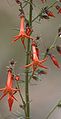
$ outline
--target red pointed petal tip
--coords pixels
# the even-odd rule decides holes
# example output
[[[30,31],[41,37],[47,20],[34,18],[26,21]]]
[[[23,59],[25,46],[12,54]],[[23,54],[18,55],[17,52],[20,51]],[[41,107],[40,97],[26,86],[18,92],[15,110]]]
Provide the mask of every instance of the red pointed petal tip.
[[[13,97],[9,96],[8,98],[8,102],[10,111],[12,111],[12,105],[14,100]]]
[[[37,65],[40,67],[45,69],[49,69],[48,68],[47,66],[44,66],[40,64]]]
[[[21,39],[23,45],[25,50],[26,50],[26,45],[25,47],[24,39]]]
[[[8,93],[4,93],[0,98],[0,100],[4,98],[7,94]]]
[[[11,41],[13,43],[17,41],[18,39],[19,41],[20,36],[14,36],[12,37],[16,39]]]
[[[33,64],[33,62],[27,65],[21,67],[23,68],[28,68],[32,66]]]

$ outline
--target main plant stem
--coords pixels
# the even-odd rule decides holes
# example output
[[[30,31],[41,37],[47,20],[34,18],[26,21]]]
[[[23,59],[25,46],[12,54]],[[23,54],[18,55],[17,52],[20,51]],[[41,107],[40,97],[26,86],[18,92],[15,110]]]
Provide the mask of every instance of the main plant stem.
[[[30,119],[30,105],[29,101],[30,103],[29,98],[29,85],[28,81],[29,77],[28,73],[28,69],[26,69],[26,73],[25,82],[25,94],[26,108],[26,113],[25,117],[26,115],[25,119]],[[29,26],[32,27],[32,0],[28,1],[31,3],[29,9]],[[26,65],[30,64],[29,63],[29,59],[30,45],[30,39],[28,39],[27,46],[27,50],[26,61]]]

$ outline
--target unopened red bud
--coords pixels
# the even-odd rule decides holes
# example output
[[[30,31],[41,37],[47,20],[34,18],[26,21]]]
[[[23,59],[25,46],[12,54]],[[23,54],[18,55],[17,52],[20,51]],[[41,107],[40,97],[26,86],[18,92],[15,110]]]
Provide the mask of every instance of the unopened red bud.
[[[19,81],[20,80],[20,76],[18,75],[16,75],[15,80]]]
[[[52,11],[46,11],[46,14],[51,17],[55,17],[55,16]]]
[[[54,64],[59,68],[60,68],[59,64],[57,60],[54,55],[50,54],[49,55]]]

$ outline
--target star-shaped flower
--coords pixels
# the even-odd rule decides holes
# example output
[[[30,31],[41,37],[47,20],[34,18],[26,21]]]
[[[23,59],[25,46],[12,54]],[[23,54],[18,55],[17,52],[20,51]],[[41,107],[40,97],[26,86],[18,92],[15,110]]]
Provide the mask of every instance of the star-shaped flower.
[[[38,58],[36,48],[34,41],[32,44],[33,55],[33,59],[32,63],[29,64],[24,67],[27,68],[28,68],[32,66],[33,70],[33,75],[34,73],[34,72],[37,68],[38,67],[44,68],[47,69],[47,67],[45,66],[43,66],[43,64],[47,59],[47,57],[44,59],[40,61]]]
[[[18,35],[14,36],[15,40],[12,41],[15,42],[20,39],[21,39],[23,45],[26,50],[26,47],[24,43],[24,39],[27,38],[28,39],[32,39],[33,41],[33,38],[29,35],[26,34],[24,30],[24,22],[25,18],[23,13],[20,17],[20,31]]]
[[[1,92],[2,90],[3,94],[0,98],[0,100],[8,94],[8,101],[10,110],[11,112],[12,106],[14,99],[17,101],[17,100],[14,96],[14,94],[18,91],[20,90],[18,89],[16,89],[12,87],[13,85],[14,75],[13,77],[12,70],[10,69],[8,69],[8,73],[6,87],[1,89],[0,90]]]

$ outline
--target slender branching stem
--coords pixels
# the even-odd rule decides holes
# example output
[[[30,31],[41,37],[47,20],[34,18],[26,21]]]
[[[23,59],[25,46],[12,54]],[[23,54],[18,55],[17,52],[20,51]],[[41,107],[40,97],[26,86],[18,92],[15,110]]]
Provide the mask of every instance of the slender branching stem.
[[[41,9],[41,12],[31,21],[33,22],[40,16],[41,16],[44,11],[44,9]],[[50,5],[47,9],[49,9],[53,7],[58,1],[55,1],[54,3]]]
[[[26,69],[25,83],[25,93],[26,107],[26,113],[25,117],[26,115],[25,119],[30,119],[30,104],[29,101],[30,103],[29,98],[29,85],[28,80],[29,76],[28,73],[28,69]],[[29,26],[31,26],[32,27],[32,0],[29,0],[29,1],[31,4],[28,6],[30,6],[29,9]],[[30,64],[29,63],[30,58],[29,57],[29,53],[28,53],[30,50],[30,39],[28,39],[27,44],[27,50],[26,61],[26,65]]]

